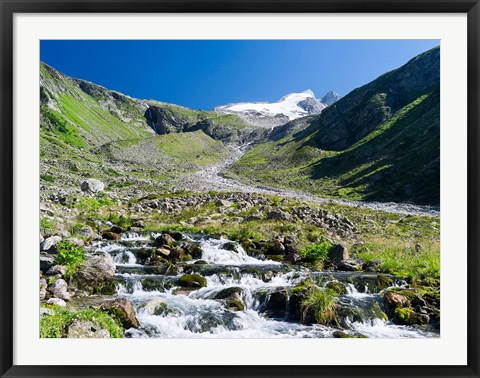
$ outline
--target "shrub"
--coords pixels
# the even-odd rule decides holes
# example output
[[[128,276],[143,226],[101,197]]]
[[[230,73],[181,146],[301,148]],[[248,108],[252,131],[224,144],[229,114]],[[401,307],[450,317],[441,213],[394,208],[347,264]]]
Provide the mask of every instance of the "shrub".
[[[323,242],[310,245],[302,249],[299,254],[304,262],[310,263],[323,262],[327,260],[329,256],[329,253],[332,247],[331,243],[327,241]]]
[[[97,211],[100,207],[105,206],[109,206],[113,205],[113,201],[106,197],[98,199],[94,198],[84,198],[76,203],[75,206],[78,209],[84,211]]]
[[[309,318],[313,318],[316,323],[327,325],[330,324],[337,324],[336,315],[338,307],[336,294],[333,290],[327,289],[322,289],[316,286],[312,286],[303,297],[301,303],[302,321],[306,322]]]
[[[132,221],[129,217],[121,216],[115,213],[110,213],[107,220],[123,228],[127,228],[131,226],[133,222]]]
[[[57,255],[55,259],[55,264],[63,265],[67,266],[67,275],[70,276],[76,271],[80,264],[85,261],[85,253],[83,249],[72,243],[67,241],[62,241],[56,244],[57,251]]]

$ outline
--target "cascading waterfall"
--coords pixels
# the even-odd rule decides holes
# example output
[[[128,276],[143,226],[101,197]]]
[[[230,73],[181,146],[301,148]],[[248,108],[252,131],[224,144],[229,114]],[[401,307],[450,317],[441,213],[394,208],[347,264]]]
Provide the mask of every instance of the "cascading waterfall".
[[[153,130],[158,134],[158,131],[155,123],[153,119],[153,115],[149,106],[147,104],[147,112],[148,118],[151,122]]]
[[[320,338],[331,337],[338,328],[314,324],[308,325],[289,319],[289,294],[285,303],[270,311],[271,301],[278,293],[290,291],[307,278],[314,278],[321,287],[332,277],[342,281],[346,276],[340,272],[335,275],[330,272],[312,272],[305,268],[288,266],[274,261],[262,260],[249,256],[239,245],[224,238],[216,239],[203,236],[189,235],[189,239],[200,243],[202,251],[201,259],[209,264],[198,265],[191,262],[182,264],[185,271],[197,272],[206,278],[207,286],[190,291],[178,286],[178,279],[183,272],[161,273],[158,268],[144,265],[140,253],[153,249],[151,242],[158,234],[143,235],[132,233],[124,233],[119,241],[103,241],[93,244],[92,249],[110,253],[117,267],[117,295],[127,297],[135,307],[141,328],[127,330],[126,336],[134,338]],[[436,333],[413,327],[395,325],[385,320],[374,311],[380,301],[380,294],[365,284],[361,287],[354,283],[345,281],[347,293],[337,297],[342,306],[353,307],[361,314],[361,319],[347,319],[344,332],[376,338],[394,338],[439,337]],[[226,307],[223,294],[226,289],[235,292],[246,308],[242,311],[233,311]]]

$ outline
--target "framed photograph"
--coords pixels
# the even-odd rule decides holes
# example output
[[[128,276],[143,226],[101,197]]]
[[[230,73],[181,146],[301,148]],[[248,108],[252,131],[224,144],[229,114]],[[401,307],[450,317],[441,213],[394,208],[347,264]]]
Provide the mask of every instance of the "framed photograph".
[[[478,377],[478,249],[479,1],[370,2],[317,0],[310,2],[132,2],[1,2],[2,36],[1,88],[2,140],[2,251],[1,377],[70,376],[333,376],[427,376]]]

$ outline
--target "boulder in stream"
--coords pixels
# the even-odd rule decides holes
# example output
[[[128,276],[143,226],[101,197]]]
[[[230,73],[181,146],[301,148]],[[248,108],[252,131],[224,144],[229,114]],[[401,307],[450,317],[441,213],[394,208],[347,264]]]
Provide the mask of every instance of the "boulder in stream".
[[[112,282],[113,276],[114,278],[116,268],[111,256],[105,252],[96,252],[96,253],[88,257],[86,263],[79,268],[74,277],[77,284],[80,289],[93,293],[104,292],[104,289],[108,287]]]
[[[198,288],[205,287],[207,283],[206,279],[198,274],[193,273],[195,274],[186,274],[180,277],[178,281],[178,284],[183,287],[194,288]]]
[[[139,322],[137,318],[135,310],[131,302],[126,298],[117,298],[117,299],[103,303],[100,308],[104,311],[114,316],[118,319],[125,329],[132,328],[139,328],[140,326]]]

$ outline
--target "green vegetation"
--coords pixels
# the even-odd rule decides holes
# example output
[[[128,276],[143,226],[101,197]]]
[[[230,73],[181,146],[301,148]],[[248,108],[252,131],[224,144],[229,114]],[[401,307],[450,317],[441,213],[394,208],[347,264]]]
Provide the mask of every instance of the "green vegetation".
[[[357,251],[357,255],[366,261],[381,260],[380,269],[386,273],[390,273],[403,278],[414,279],[419,283],[427,281],[432,282],[440,279],[440,264],[439,241],[424,242],[423,244],[412,242],[405,242],[393,241],[387,244],[381,240],[371,240],[370,242],[361,246]]]
[[[40,174],[40,179],[47,182],[52,183],[56,182],[55,181],[54,177],[50,175],[46,174]]]
[[[56,228],[55,226],[50,219],[46,217],[42,217],[40,221],[40,228],[41,232],[44,232],[45,230],[49,230],[55,233],[56,232]]]
[[[312,244],[300,250],[299,254],[304,262],[311,263],[318,263],[318,262],[322,263],[326,261],[329,257],[329,253],[332,247],[332,243],[327,241],[319,243]]]
[[[42,111],[42,115],[44,116],[44,127],[47,131],[51,131],[54,135],[62,139],[66,143],[76,147],[84,147],[85,145],[82,139],[78,136],[77,131],[74,126],[68,122],[62,114],[45,107]]]
[[[129,217],[116,214],[117,213],[110,213],[107,218],[107,220],[122,228],[127,228],[131,226],[133,222],[132,221]]]
[[[67,266],[67,276],[73,275],[81,264],[85,261],[85,253],[83,249],[72,243],[67,241],[61,241],[56,244],[57,254],[55,260],[55,264]]]
[[[107,197],[99,198],[100,199],[95,198],[85,197],[79,200],[71,206],[85,212],[96,212],[102,207],[107,206],[111,206],[115,203],[112,200]]]
[[[322,289],[316,286],[311,286],[302,299],[301,305],[302,315],[302,320],[307,321],[311,316],[316,323],[327,325],[332,324],[336,324],[336,313],[338,308],[336,296],[337,295],[335,291],[328,289]]]
[[[58,338],[67,337],[68,331],[68,327],[75,321],[90,321],[94,323],[99,327],[107,330],[112,338],[122,338],[124,331],[120,323],[113,317],[103,312],[90,309],[76,311],[64,309],[56,306],[43,306],[44,308],[48,308],[55,313],[52,315],[44,315],[40,321],[40,338]]]

